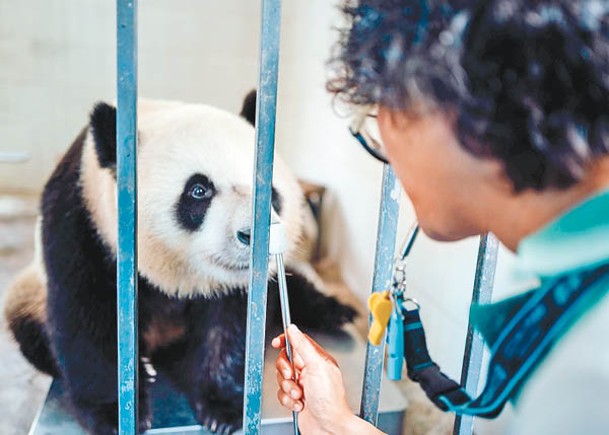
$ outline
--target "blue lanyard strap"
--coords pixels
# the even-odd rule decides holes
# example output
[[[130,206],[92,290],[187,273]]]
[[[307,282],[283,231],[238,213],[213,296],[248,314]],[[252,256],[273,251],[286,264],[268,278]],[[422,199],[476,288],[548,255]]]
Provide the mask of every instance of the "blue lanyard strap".
[[[597,268],[563,276],[549,281],[528,294],[525,301],[503,328],[491,350],[491,358],[485,387],[479,397],[472,399],[459,384],[447,377],[433,361],[428,352],[425,335],[418,309],[408,310],[402,309],[404,329],[404,352],[408,375],[411,380],[419,383],[430,400],[440,409],[457,413],[493,418],[499,414],[508,400],[515,394],[526,379],[564,333],[594,301],[600,299],[609,289],[609,283],[601,286],[597,285],[604,279],[609,278],[609,263]]]

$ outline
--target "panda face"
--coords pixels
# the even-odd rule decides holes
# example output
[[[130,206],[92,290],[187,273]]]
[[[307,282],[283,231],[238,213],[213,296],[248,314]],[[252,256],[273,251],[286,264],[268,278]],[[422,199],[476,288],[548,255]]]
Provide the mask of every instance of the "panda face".
[[[138,156],[138,265],[140,273],[166,293],[183,297],[220,294],[225,291],[247,287],[249,278],[249,259],[250,249],[244,236],[250,233],[254,152],[254,128],[239,117],[209,106],[171,103],[166,106],[141,107],[138,122],[139,139]],[[288,259],[293,254],[302,230],[302,193],[294,177],[281,160],[276,157],[273,185],[272,207],[285,225],[288,236]],[[111,217],[97,222],[116,222],[116,206]],[[115,248],[115,238],[108,243]],[[99,233],[114,233],[113,229]],[[105,198],[110,195],[97,192]]]
[[[193,174],[185,184],[184,189],[176,206],[176,215],[179,223],[185,230],[194,232],[200,229],[205,219],[206,212],[211,204],[212,200],[218,193],[216,188],[212,181],[206,176],[202,174]],[[272,186],[272,207],[275,213],[280,214],[282,201],[277,189]],[[249,228],[245,226],[237,232],[250,232]],[[248,244],[242,240],[242,243]]]

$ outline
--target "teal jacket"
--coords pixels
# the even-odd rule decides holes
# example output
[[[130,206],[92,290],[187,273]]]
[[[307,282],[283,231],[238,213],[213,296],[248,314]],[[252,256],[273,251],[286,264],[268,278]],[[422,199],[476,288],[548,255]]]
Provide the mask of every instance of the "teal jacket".
[[[529,434],[569,434],[574,433],[597,434],[609,434],[609,296],[609,276],[592,289],[589,303],[581,309],[578,319],[568,327],[554,348],[530,375],[513,401],[518,415],[512,426],[512,432],[519,435]],[[609,262],[609,189],[594,195],[566,212],[535,233],[522,240],[517,251],[517,269],[522,272],[535,275],[540,281],[571,274]],[[496,303],[472,307],[471,318],[474,327],[480,331],[488,345],[492,346],[499,332],[514,312],[532,292],[528,292]]]

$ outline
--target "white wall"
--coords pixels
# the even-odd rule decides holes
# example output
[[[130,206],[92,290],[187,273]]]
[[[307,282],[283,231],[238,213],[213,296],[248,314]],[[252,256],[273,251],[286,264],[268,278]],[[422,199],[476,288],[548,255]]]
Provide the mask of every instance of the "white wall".
[[[377,223],[382,165],[370,158],[352,138],[348,131],[348,120],[338,115],[329,95],[325,90],[326,62],[337,33],[331,29],[336,26],[339,15],[333,3],[326,0],[312,0],[305,2],[286,2],[284,12],[284,31],[281,49],[280,78],[277,139],[279,150],[298,175],[309,180],[330,187],[327,198],[325,222],[326,247],[329,254],[339,259],[344,267],[345,277],[355,290],[364,295],[369,291],[374,253],[373,249]]]
[[[1,0],[0,5],[0,150],[29,150],[34,156],[27,164],[0,166],[0,190],[38,191],[58,158],[86,121],[86,115],[95,100],[115,98],[115,2],[94,0],[33,1]],[[300,177],[325,185],[329,190],[325,205],[325,244],[328,253],[340,263],[346,281],[364,300],[371,285],[382,166],[360,149],[347,132],[347,120],[338,116],[324,87],[326,75],[325,64],[336,36],[338,13],[333,0],[286,1],[283,5],[277,140],[278,149]],[[256,84],[257,70],[260,2],[248,0],[201,1],[197,0],[147,0],[140,2],[140,46],[139,89],[142,96],[206,102],[237,112],[244,94]],[[412,293],[422,304],[432,353],[450,375],[459,376],[477,247],[475,239],[453,244],[440,244],[421,238],[413,251],[410,272]],[[500,289],[509,287],[509,255],[504,251],[498,281]],[[404,199],[400,240],[413,217],[408,201]]]
[[[325,213],[325,245],[329,254],[339,261],[345,280],[362,299],[366,298],[371,288],[382,172],[382,165],[370,157],[347,132],[348,121],[337,114],[331,98],[324,89],[326,74],[325,63],[338,33],[334,30],[340,17],[334,3],[326,0],[310,0],[306,2],[284,2],[284,18],[281,51],[279,105],[277,138],[279,150],[299,176],[329,187]],[[423,307],[422,316],[427,325],[430,350],[446,372],[459,379],[478,248],[478,237],[455,243],[442,243],[434,242],[423,236],[415,246],[409,268],[410,288]],[[502,248],[497,279],[496,295],[504,295],[511,286],[510,268],[513,256]],[[414,220],[414,214],[407,198],[402,196],[398,245]]]
[[[25,2],[17,0],[1,0],[0,5],[0,151],[23,150],[32,152],[32,159],[25,164],[0,166],[0,191],[38,191],[55,163],[86,122],[86,116],[95,101],[102,99],[111,100],[115,98],[115,2],[94,0],[32,0]],[[139,91],[141,96],[206,102],[238,112],[243,96],[256,84],[260,6],[258,1],[244,0],[201,1],[195,0],[148,0],[139,2]]]

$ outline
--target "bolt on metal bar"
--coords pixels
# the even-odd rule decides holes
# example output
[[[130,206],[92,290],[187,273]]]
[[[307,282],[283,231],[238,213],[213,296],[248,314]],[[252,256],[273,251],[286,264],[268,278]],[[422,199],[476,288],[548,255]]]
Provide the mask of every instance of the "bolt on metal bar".
[[[119,431],[120,435],[137,433],[138,417],[138,403],[137,399],[138,383],[137,290],[137,176],[136,172],[137,148],[137,0],[117,0],[117,121],[116,138],[118,207],[117,291],[118,389],[119,415]]]
[[[262,7],[259,74],[256,114],[256,142],[252,221],[252,238],[248,300],[243,420],[243,432],[247,434],[259,434],[261,425],[262,394],[266,313],[268,278],[270,216],[276,109],[281,15],[281,0],[262,0]]]
[[[399,198],[401,189],[393,171],[390,166],[385,165],[383,174],[382,193],[378,227],[374,275],[372,287],[372,292],[379,292],[389,289],[391,285],[396,241],[396,235],[399,213]],[[367,342],[366,360],[360,409],[360,417],[377,426],[378,412],[384,358],[385,340],[383,339],[380,346],[374,346]]]
[[[473,288],[471,304],[490,303],[494,281],[499,243],[493,235],[489,233],[480,237],[475,279]],[[479,382],[482,364],[484,347],[482,336],[474,330],[470,322],[468,326],[461,376],[461,384],[472,398],[476,396]],[[474,417],[467,415],[456,415],[453,434],[458,435],[473,434]]]

